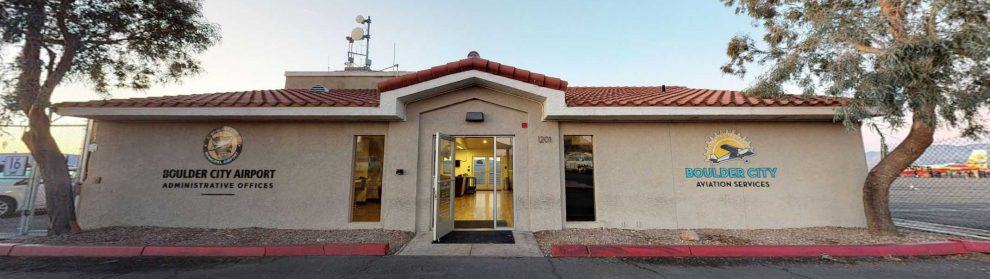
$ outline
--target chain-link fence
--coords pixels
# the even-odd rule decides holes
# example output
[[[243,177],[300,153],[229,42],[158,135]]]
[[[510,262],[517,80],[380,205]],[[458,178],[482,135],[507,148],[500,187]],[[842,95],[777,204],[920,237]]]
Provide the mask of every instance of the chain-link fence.
[[[0,153],[0,239],[6,239],[28,235],[43,235],[47,233],[48,221],[44,182],[35,169],[35,163],[27,149],[19,140],[24,128],[17,126],[3,126],[6,137],[3,142],[3,149]],[[82,140],[86,129],[85,125],[70,124],[52,127],[52,131],[63,152],[70,153],[66,155],[66,161],[73,179],[77,177],[82,161]]]
[[[931,224],[975,230],[990,230],[990,165],[988,165],[988,151],[990,151],[990,141],[975,141],[963,138],[937,140],[910,168],[902,172],[901,176],[892,184],[890,196],[893,218],[916,224]]]

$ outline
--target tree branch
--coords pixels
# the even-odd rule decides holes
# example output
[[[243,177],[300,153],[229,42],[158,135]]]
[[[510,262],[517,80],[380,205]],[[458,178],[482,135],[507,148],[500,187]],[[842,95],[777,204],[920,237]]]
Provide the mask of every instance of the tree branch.
[[[855,49],[861,52],[880,55],[884,53],[884,51],[880,49],[863,44],[855,42],[849,42],[850,45]]]
[[[904,8],[905,2],[898,0],[880,0],[879,2],[881,13],[887,21],[888,29],[895,41],[907,40],[907,33],[905,30],[905,10]]]
[[[54,69],[54,65],[56,58],[56,53],[47,45],[42,45],[42,46],[46,51],[48,55],[48,62],[45,68],[47,73],[45,74],[50,75]]]
[[[27,19],[25,37],[25,43],[21,53],[20,71],[15,91],[18,98],[20,109],[26,114],[28,114],[38,91],[42,67],[40,59],[40,54],[43,38],[42,31],[44,27],[44,22],[46,14],[44,4],[39,1],[37,2],[30,2],[26,6]]]
[[[133,40],[140,38],[136,36],[129,36],[129,37],[117,39],[90,40],[84,40],[82,41],[84,45],[91,46],[95,46],[112,44],[116,44]]]
[[[79,50],[81,41],[78,35],[71,33],[66,22],[67,13],[71,6],[73,1],[69,0],[65,0],[60,3],[59,9],[55,13],[57,26],[65,42],[62,55],[54,69],[49,72],[42,86],[40,91],[34,101],[35,104],[44,107],[49,104],[51,95],[55,88],[64,78],[71,68],[76,54]]]

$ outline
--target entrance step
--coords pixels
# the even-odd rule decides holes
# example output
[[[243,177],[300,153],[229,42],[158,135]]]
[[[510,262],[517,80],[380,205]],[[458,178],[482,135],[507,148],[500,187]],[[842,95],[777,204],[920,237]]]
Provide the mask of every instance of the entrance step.
[[[454,231],[441,238],[438,243],[447,244],[451,244],[455,243],[462,244],[515,244],[513,232],[509,231]]]
[[[400,250],[397,254],[407,256],[411,255],[422,256],[478,256],[501,257],[543,257],[534,236],[532,232],[516,231],[512,231],[512,236],[515,242],[512,244],[476,244],[448,243],[432,243],[432,231],[418,232],[415,237]]]

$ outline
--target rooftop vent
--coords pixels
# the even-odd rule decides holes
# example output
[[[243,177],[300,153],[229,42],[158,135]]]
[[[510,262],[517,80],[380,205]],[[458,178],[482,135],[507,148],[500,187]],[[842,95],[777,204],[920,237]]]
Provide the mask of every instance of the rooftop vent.
[[[470,51],[467,56],[469,58],[480,58],[480,54],[476,51]]]
[[[309,89],[310,92],[319,93],[327,93],[329,90],[325,87],[321,85],[315,85]]]

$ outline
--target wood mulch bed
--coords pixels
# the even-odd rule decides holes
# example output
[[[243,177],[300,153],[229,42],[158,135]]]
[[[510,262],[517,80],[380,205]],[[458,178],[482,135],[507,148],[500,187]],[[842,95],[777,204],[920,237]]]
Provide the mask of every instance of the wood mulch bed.
[[[699,237],[699,241],[686,241],[679,238],[683,230],[663,229],[652,229],[640,230],[603,228],[587,229],[572,229],[539,231],[534,233],[544,253],[548,253],[550,245],[561,244],[608,245],[620,244],[637,245],[810,245],[814,244],[835,245],[852,245],[937,242],[949,239],[964,239],[966,238],[905,229],[900,229],[901,236],[878,236],[870,235],[865,228],[821,227],[810,228],[733,230],[727,229],[693,229]]]

